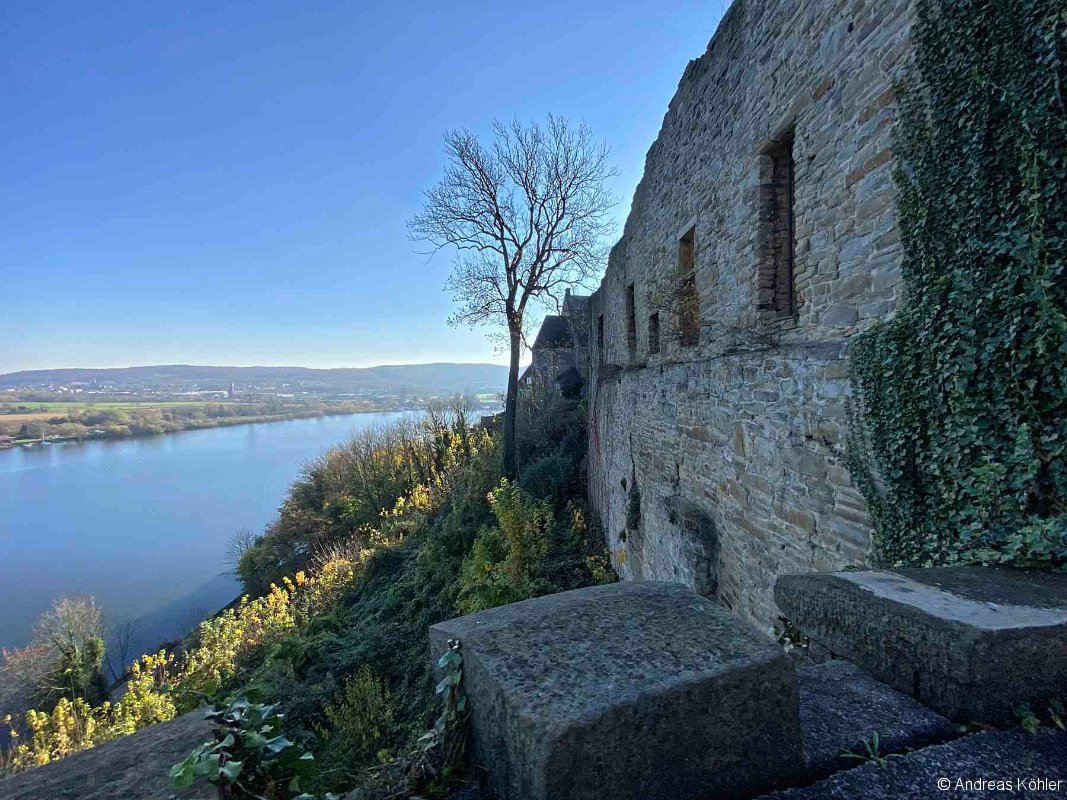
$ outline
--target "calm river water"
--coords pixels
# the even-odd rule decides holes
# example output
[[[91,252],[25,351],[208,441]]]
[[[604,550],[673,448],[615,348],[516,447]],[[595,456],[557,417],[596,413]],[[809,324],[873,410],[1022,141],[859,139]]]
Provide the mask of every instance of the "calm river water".
[[[235,529],[245,527],[259,531],[273,518],[291,482],[298,476],[301,464],[357,431],[391,422],[407,412],[382,412],[225,427],[150,437],[0,450],[0,648],[25,644],[35,620],[60,595],[93,595],[109,616],[118,619],[141,619],[144,636],[162,636],[195,613],[213,611],[238,594],[238,584],[227,572],[226,547]],[[153,648],[159,640],[143,643]]]

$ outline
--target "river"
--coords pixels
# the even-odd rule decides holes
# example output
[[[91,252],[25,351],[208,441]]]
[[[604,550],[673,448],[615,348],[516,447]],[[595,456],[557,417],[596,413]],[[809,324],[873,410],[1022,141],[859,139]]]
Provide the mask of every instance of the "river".
[[[289,485],[298,477],[302,463],[361,430],[389,423],[411,412],[380,412],[223,427],[148,437],[72,443],[0,451],[0,648],[26,644],[35,620],[59,595],[93,596],[111,620],[139,620],[138,645],[150,647],[190,626],[194,617],[217,609],[239,593],[237,581],[227,572],[226,548],[236,528],[262,529],[275,515]]]

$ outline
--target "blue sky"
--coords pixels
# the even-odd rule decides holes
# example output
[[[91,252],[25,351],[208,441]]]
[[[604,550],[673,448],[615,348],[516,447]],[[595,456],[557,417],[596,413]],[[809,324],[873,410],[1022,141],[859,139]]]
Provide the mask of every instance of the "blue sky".
[[[444,253],[428,261],[407,238],[405,224],[442,167],[441,134],[454,126],[486,132],[495,118],[528,120],[551,112],[587,122],[613,149],[620,230],[648,150],[686,63],[703,52],[723,10],[724,2],[633,1],[433,3],[289,2],[7,2],[0,4],[0,283],[0,372],[32,368],[170,363],[353,366],[450,360],[504,362],[481,332],[447,327],[451,299],[442,289],[452,262]]]

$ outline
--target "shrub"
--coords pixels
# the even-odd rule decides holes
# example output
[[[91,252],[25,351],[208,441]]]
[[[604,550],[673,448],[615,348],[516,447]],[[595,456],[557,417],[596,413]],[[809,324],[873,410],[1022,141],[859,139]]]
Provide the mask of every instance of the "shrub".
[[[549,534],[554,522],[554,517],[547,503],[533,499],[517,485],[502,479],[497,489],[489,494],[489,503],[498,525],[484,529],[475,542],[470,556],[464,560],[459,582],[460,590],[457,608],[465,614],[534,596],[551,588],[539,576],[548,547]]]
[[[373,547],[366,537],[393,511],[399,500],[429,503],[431,497],[447,492],[449,476],[476,454],[491,447],[488,433],[470,428],[467,418],[471,407],[460,398],[447,407],[430,409],[423,419],[406,421],[386,428],[368,430],[305,465],[300,478],[293,484],[276,520],[267,529],[265,534],[241,556],[237,571],[249,595],[265,594],[271,584],[308,566],[319,552],[336,544],[354,542],[362,547]]]
[[[273,586],[269,595],[250,601],[245,597],[236,609],[229,609],[200,624],[192,644],[181,658],[165,653],[144,656],[133,665],[125,693],[118,702],[91,705],[82,698],[60,698],[51,711],[29,710],[24,717],[29,741],[19,741],[18,726],[8,717],[16,743],[0,765],[5,771],[16,771],[49,762],[196,708],[204,699],[213,697],[252,668],[264,648],[277,645],[334,605],[351,581],[355,570],[351,562],[326,562],[312,578],[302,573],[283,581],[282,587]]]
[[[82,698],[60,698],[51,711],[31,710],[25,713],[24,737],[9,714],[5,719],[13,745],[0,761],[0,772],[14,772],[45,764],[159,722],[176,717],[176,708],[171,698],[162,688],[166,678],[166,671],[173,658],[162,653],[155,656],[143,656],[132,668],[126,691],[116,704],[106,702],[93,707]]]
[[[391,696],[386,683],[365,665],[358,673],[347,681],[338,700],[325,706],[324,713],[329,725],[318,727],[318,733],[324,744],[324,761],[330,765],[330,769],[340,771],[339,778],[351,779],[369,765],[388,762],[398,742],[399,732],[395,721]]]
[[[80,598],[59,598],[36,622],[30,644],[24,648],[3,652],[3,661],[0,665],[0,675],[8,688],[1,699],[6,712],[23,711],[27,704],[50,710],[61,697],[69,700],[84,699],[90,704],[99,703],[107,694],[102,670],[104,651],[102,614],[92,597]]]
[[[282,716],[273,705],[250,703],[246,698],[239,698],[227,706],[208,713],[207,718],[216,721],[215,737],[194,750],[186,759],[172,767],[169,774],[177,788],[190,788],[199,777],[217,785],[219,798],[244,798],[248,800],[287,800],[291,798],[313,800],[309,795],[301,794],[301,781],[314,773],[314,755],[302,751],[282,734]]]
[[[560,453],[538,459],[523,467],[520,472],[519,485],[524,491],[534,497],[554,501],[558,498],[567,496],[576,477],[573,461]]]

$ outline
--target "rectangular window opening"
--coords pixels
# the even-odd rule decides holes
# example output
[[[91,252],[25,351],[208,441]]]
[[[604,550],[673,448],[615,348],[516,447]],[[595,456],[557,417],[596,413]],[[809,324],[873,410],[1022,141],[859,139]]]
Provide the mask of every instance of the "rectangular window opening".
[[[683,275],[695,271],[695,265],[696,231],[694,226],[687,231],[681,238],[679,242],[679,270]]]
[[[765,151],[770,165],[765,178],[761,198],[764,205],[762,216],[764,226],[763,261],[760,274],[760,308],[781,317],[793,315],[795,308],[795,294],[794,277],[796,250],[795,231],[795,184],[794,133],[790,130]]]
[[[648,322],[648,332],[649,350],[650,354],[658,354],[660,351],[660,325],[658,312],[650,315]]]
[[[636,360],[637,345],[635,284],[628,284],[626,291],[626,321],[627,341],[630,359],[632,361]]]
[[[605,337],[604,316],[599,314],[597,322],[597,335],[598,357],[598,364],[603,365],[605,358]]]
[[[679,280],[678,304],[679,333],[682,346],[692,346],[699,343],[700,310],[695,271],[696,233],[695,225],[680,239],[678,252]]]

